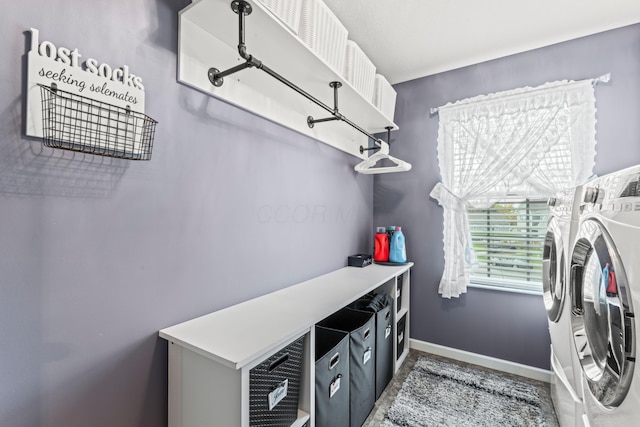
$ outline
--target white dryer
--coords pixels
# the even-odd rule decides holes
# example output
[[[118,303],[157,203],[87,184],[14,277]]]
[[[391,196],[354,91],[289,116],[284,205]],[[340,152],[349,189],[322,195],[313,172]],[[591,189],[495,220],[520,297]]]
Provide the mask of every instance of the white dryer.
[[[575,346],[582,376],[584,411],[591,426],[637,426],[640,419],[640,369],[635,368],[636,346],[636,337],[640,330],[639,320],[635,310],[640,308],[640,219],[640,165],[595,179],[585,185],[582,212],[571,257],[570,286],[572,308],[571,317],[572,340]]]
[[[574,189],[565,189],[549,199],[550,211],[543,252],[543,296],[545,308],[547,312],[551,344],[551,370],[552,374],[551,395],[559,422],[562,427],[573,427],[583,403],[576,392],[577,385],[581,387],[580,376],[576,377],[574,373],[572,352],[575,353],[571,338],[570,317],[571,303],[569,295],[569,262],[571,249],[578,223],[579,212],[575,208]]]

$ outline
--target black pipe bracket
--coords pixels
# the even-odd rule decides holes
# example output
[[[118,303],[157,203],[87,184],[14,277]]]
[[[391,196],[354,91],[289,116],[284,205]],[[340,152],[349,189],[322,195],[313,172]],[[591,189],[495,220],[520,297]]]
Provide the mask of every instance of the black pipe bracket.
[[[361,155],[362,154],[366,151],[374,150],[378,150],[383,146],[381,145],[383,141],[380,139],[378,139],[373,141],[380,146],[376,146],[365,148],[361,145],[359,149]],[[387,143],[390,145],[391,142],[390,133],[393,128],[392,126],[388,126],[384,128],[387,130]]]
[[[342,87],[342,83],[338,81],[333,81],[328,84],[334,91],[334,106],[331,118],[330,117],[319,119],[315,119],[311,116],[307,116],[307,123],[309,128],[313,128],[316,123],[328,122],[329,121],[344,120],[344,116],[339,113],[338,102],[338,89]]]

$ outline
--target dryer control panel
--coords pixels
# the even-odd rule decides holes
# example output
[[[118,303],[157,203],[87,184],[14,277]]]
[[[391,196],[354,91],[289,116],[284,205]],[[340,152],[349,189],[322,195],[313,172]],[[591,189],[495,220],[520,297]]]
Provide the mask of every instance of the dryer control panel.
[[[619,197],[640,197],[640,174],[636,174],[628,176],[627,175],[625,185],[620,194]]]
[[[608,212],[619,212],[640,211],[640,167],[634,167],[633,170],[623,171],[604,176],[586,184],[583,193],[583,212],[595,211]]]

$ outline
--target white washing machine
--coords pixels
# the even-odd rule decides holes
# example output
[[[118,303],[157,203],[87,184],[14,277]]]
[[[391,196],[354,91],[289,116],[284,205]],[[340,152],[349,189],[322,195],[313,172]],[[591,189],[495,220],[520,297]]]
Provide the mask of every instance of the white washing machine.
[[[636,334],[640,332],[639,318],[635,314],[640,305],[640,165],[595,179],[585,185],[581,217],[571,255],[570,286],[572,308],[571,317],[572,340],[575,346],[582,376],[584,412],[590,426],[629,426],[640,425],[640,369],[635,368],[636,346]]]
[[[580,376],[576,377],[574,373],[573,364],[575,350],[571,338],[571,321],[570,317],[571,305],[569,294],[569,262],[573,240],[576,232],[580,212],[574,205],[581,200],[574,197],[575,189],[568,189],[558,193],[549,199],[550,212],[543,253],[543,296],[545,308],[547,312],[551,344],[551,370],[552,374],[551,395],[558,419],[561,427],[576,427],[576,418],[581,416],[582,401],[576,391],[577,385],[581,387]]]

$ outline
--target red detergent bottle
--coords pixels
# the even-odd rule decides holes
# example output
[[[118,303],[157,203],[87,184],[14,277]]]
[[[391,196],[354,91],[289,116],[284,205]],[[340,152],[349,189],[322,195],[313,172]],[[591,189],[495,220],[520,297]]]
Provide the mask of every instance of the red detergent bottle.
[[[375,236],[374,243],[374,261],[385,262],[389,261],[389,240],[384,227],[377,227],[377,232]]]

